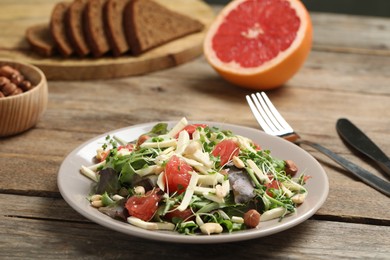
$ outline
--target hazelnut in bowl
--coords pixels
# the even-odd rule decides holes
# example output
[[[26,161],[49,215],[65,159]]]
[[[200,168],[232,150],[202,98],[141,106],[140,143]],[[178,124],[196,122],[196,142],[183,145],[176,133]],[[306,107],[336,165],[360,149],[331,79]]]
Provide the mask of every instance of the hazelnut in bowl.
[[[46,77],[40,69],[32,65],[26,63],[10,60],[0,59],[0,137],[11,136],[27,130],[36,125],[36,124],[46,109],[48,100],[48,89]]]

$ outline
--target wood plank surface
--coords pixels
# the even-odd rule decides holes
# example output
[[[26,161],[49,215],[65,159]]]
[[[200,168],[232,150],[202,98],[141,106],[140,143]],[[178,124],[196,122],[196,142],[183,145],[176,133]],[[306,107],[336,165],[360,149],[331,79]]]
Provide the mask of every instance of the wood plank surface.
[[[6,195],[0,195],[0,199],[7,203],[2,203],[4,212],[0,217],[0,248],[1,256],[5,258],[25,258],[28,252],[28,258],[65,259],[93,259],[144,259],[155,258],[157,251],[159,259],[225,259],[227,254],[233,259],[257,259],[261,258],[276,259],[288,257],[290,259],[327,259],[331,258],[346,259],[388,259],[388,235],[390,231],[389,225],[384,227],[371,225],[335,222],[329,221],[309,220],[300,225],[281,233],[262,238],[233,243],[196,245],[156,242],[135,237],[112,231],[83,219],[79,219],[79,215],[68,208],[62,200],[36,197],[21,197]],[[23,252],[19,248],[24,248]]]
[[[9,2],[0,8],[0,26],[3,36],[0,40],[0,56],[27,62],[38,66],[45,74],[49,80],[79,80],[106,79],[137,75],[148,73],[176,66],[194,59],[202,54],[202,45],[205,34],[209,25],[214,18],[214,12],[209,5],[200,0],[156,0],[161,4],[174,11],[188,16],[197,20],[204,24],[204,29],[200,31],[167,43],[161,46],[148,51],[141,55],[135,56],[129,54],[125,54],[119,57],[113,57],[108,54],[100,58],[87,57],[83,58],[75,57],[64,58],[57,54],[52,57],[43,57],[33,52],[30,47],[25,37],[25,32],[29,27],[42,24],[48,24],[53,7],[58,1],[48,0],[41,3],[22,5],[18,2]]]
[[[246,103],[244,96],[252,92],[225,82],[215,73],[202,56],[190,62],[171,68],[144,75],[105,80],[71,81],[49,80],[49,102],[47,110],[35,128],[16,136],[0,139],[0,259],[52,258],[71,259],[90,259],[109,258],[144,259],[153,258],[224,259],[227,251],[232,258],[259,259],[390,259],[390,199],[362,183],[325,156],[310,148],[302,146],[320,162],[329,177],[330,189],[326,202],[311,219],[287,231],[267,237],[238,243],[204,246],[171,244],[145,240],[115,232],[90,222],[76,212],[62,199],[57,187],[57,172],[66,155],[86,141],[105,132],[132,125],[154,121],[177,120],[184,116],[191,120],[217,121],[259,128]],[[336,120],[341,117],[347,117],[367,133],[386,153],[390,155],[390,120],[390,71],[389,52],[390,19],[312,13],[315,34],[313,50],[303,68],[284,86],[276,90],[268,91],[269,96],[285,118],[303,138],[319,143],[381,177],[390,180],[381,170],[366,159],[349,150],[340,139],[335,128]],[[6,14],[0,15],[0,28],[15,16],[20,18],[14,28],[26,23],[23,12],[19,11],[13,16]],[[27,0],[18,1],[4,0],[2,4],[12,5],[17,10],[33,6],[32,2]],[[0,53],[7,49],[7,45],[15,39],[0,37]],[[31,11],[27,20],[42,21],[41,12]],[[33,3],[41,5],[42,11],[56,1],[40,0]],[[217,12],[222,7],[214,7]]]
[[[373,54],[390,56],[390,31],[389,18],[383,17],[377,17],[375,18],[355,15],[335,14],[320,13],[312,12],[312,20],[314,27],[314,48],[317,50],[325,50],[337,52],[351,52],[365,54]]]
[[[4,186],[8,192],[13,191],[20,193],[29,192],[54,194],[58,191],[55,184],[57,171],[64,157],[79,145],[97,135],[120,128],[140,123],[164,120],[177,120],[183,116],[191,120],[200,120],[217,121],[259,128],[245,102],[245,96],[249,92],[220,80],[207,65],[204,59],[200,59],[171,70],[150,74],[146,77],[135,77],[121,80],[97,81],[90,81],[82,83],[61,81],[49,84],[50,96],[49,108],[34,130],[5,140],[0,147],[1,163],[7,167],[0,168],[0,176],[6,176]],[[340,63],[340,54],[313,51],[306,67],[285,87],[268,93],[280,111],[299,133],[304,138],[318,142],[334,151],[343,155],[380,176],[386,178],[376,167],[351,154],[338,137],[335,128],[335,121],[341,117],[347,117],[357,124],[376,140],[385,151],[390,152],[390,142],[385,137],[390,126],[388,120],[378,121],[373,115],[380,111],[383,118],[390,117],[390,110],[381,111],[383,104],[388,103],[390,89],[383,95],[377,94],[375,89],[367,89],[368,95],[352,82],[342,87],[336,82],[340,77],[325,76],[335,81],[329,83],[332,88],[331,97],[326,87],[319,88],[318,82],[324,83],[310,74],[310,64],[317,56],[325,64]],[[390,222],[390,211],[380,205],[389,205],[388,198],[359,181],[330,160],[312,149],[307,148],[322,163],[330,179],[330,194],[325,206],[317,213],[323,215],[340,214],[346,218],[356,218],[373,220],[382,218]],[[362,63],[349,62],[348,56],[361,56],[353,54],[345,54],[345,65],[352,66],[344,76],[353,78],[362,66],[367,67]],[[31,174],[30,169],[36,169],[37,178],[30,182],[19,183],[12,180]],[[18,172],[8,170],[14,163],[9,157],[20,160]],[[389,66],[385,59],[375,59],[378,67]],[[206,84],[200,82],[213,82],[212,89]],[[365,99],[370,100],[370,107],[366,105]],[[89,91],[100,95],[91,96]],[[371,197],[376,197],[375,202],[371,202]],[[340,202],[339,196],[345,198]],[[30,153],[25,156],[26,149]],[[326,67],[325,72],[331,70]],[[88,91],[81,91],[87,87]],[[344,185],[349,185],[347,190]]]

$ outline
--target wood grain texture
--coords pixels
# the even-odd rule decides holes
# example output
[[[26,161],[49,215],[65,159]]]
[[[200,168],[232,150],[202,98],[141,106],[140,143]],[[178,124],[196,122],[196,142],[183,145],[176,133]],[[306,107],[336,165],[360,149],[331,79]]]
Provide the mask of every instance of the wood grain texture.
[[[390,227],[383,227],[371,225],[335,222],[329,221],[310,220],[285,232],[262,238],[242,242],[221,244],[204,244],[201,251],[198,245],[191,245],[156,242],[138,238],[111,231],[105,228],[79,217],[77,213],[69,209],[62,200],[36,197],[23,197],[19,199],[10,195],[0,195],[0,199],[7,203],[2,203],[4,215],[0,216],[0,248],[1,256],[12,258],[25,258],[27,250],[30,258],[41,258],[72,259],[76,258],[91,259],[147,259],[151,258],[170,259],[174,258],[187,259],[221,259],[226,255],[227,249],[231,258],[257,259],[261,258],[274,259],[288,258],[293,259],[327,259],[331,258],[346,259],[386,259],[388,255],[388,247]]]
[[[375,54],[379,55],[390,56],[390,31],[389,18],[376,18],[352,15],[335,14],[329,15],[325,13],[313,13],[312,20],[315,25],[314,30],[314,48],[318,50],[327,50],[337,52],[351,52],[365,54]]]
[[[43,258],[82,259],[117,258],[146,259],[150,258],[223,259],[227,251],[232,258],[261,259],[389,259],[390,207],[389,198],[362,183],[325,156],[308,147],[302,147],[315,157],[324,168],[329,178],[330,190],[327,200],[311,219],[287,231],[267,237],[243,242],[217,245],[204,245],[201,251],[199,245],[184,245],[163,243],[140,239],[109,230],[88,221],[67,205],[60,195],[56,183],[58,170],[65,156],[78,146],[97,135],[116,129],[136,124],[165,120],[177,120],[184,116],[191,120],[217,121],[259,128],[245,101],[245,96],[251,92],[223,81],[212,69],[202,56],[182,65],[144,75],[103,80],[77,81],[49,81],[49,101],[47,110],[36,126],[22,134],[0,140],[0,258]],[[389,122],[390,112],[389,63],[388,50],[390,19],[312,13],[315,33],[313,50],[304,66],[285,86],[267,93],[282,114],[303,138],[319,143],[381,177],[390,180],[376,166],[347,148],[340,139],[335,128],[336,120],[341,117],[347,117],[362,129],[388,154],[390,154]],[[0,15],[0,26],[8,37],[0,39],[0,54],[12,52],[7,46],[13,46],[18,40],[12,36],[11,29],[4,25],[10,20],[24,16],[20,11],[13,15],[7,14]],[[27,8],[33,5],[27,0],[21,0],[18,5],[12,0],[5,0],[6,5],[17,10],[19,4]],[[38,12],[29,14],[30,19],[40,22],[46,19]],[[39,0],[42,10],[56,1]],[[14,28],[19,28],[27,22],[20,18]]]
[[[124,55],[119,57],[115,57],[107,55],[97,58],[81,58],[73,57],[63,58],[59,56],[51,58],[46,58],[38,55],[31,50],[25,38],[25,32],[29,27],[37,25],[37,20],[46,22],[50,18],[51,10],[56,2],[52,0],[42,1],[43,8],[40,4],[33,5],[29,4],[25,5],[11,4],[3,5],[0,11],[0,28],[4,28],[3,35],[7,38],[7,42],[0,40],[0,56],[26,61],[37,66],[43,70],[49,80],[79,80],[106,79],[138,75],[160,70],[176,66],[194,59],[202,54],[202,44],[204,36],[208,26],[214,17],[214,11],[206,4],[200,0],[158,0],[160,3],[174,11],[187,15],[198,20],[204,24],[205,28],[201,32],[192,34],[181,38],[163,45],[139,56]],[[24,10],[29,10],[23,18],[23,22],[19,22],[20,18],[17,14]],[[9,16],[9,13],[16,13],[16,16]],[[42,19],[35,19],[37,15]],[[13,24],[12,29],[10,28],[9,24]]]
[[[39,194],[58,192],[55,185],[46,186],[55,180],[60,162],[74,148],[96,135],[116,129],[139,123],[163,120],[176,120],[185,115],[192,120],[212,120],[230,123],[237,123],[256,128],[258,127],[249,109],[244,102],[247,91],[233,86],[219,79],[207,65],[206,60],[202,58],[174,69],[156,73],[143,77],[135,77],[118,80],[79,82],[55,82],[50,85],[50,98],[49,107],[43,118],[33,131],[8,139],[1,146],[0,151],[6,151],[7,156],[20,158],[20,170],[16,173],[7,170],[14,163],[4,158],[1,163],[9,167],[0,168],[0,176],[23,176],[29,173],[30,169],[42,169],[36,173],[41,177],[29,182],[8,184],[6,189],[20,192],[32,190]],[[384,177],[378,169],[353,156],[338,138],[335,128],[335,122],[340,117],[348,117],[373,136],[384,149],[390,151],[390,145],[386,141],[386,129],[390,129],[388,121],[378,121],[373,115],[382,109],[383,104],[388,103],[389,90],[384,89],[381,95],[373,88],[367,89],[368,95],[361,90],[361,85],[352,82],[339,85],[337,79],[342,80],[342,77],[331,77],[331,65],[339,61],[339,56],[332,53],[314,51],[305,68],[284,88],[270,92],[269,95],[284,116],[303,137],[320,143],[338,153],[345,155],[350,159]],[[350,174],[320,154],[308,148],[317,159],[321,160],[330,178],[331,184],[329,197],[326,203],[331,206],[320,209],[319,214],[328,215],[340,213],[347,218],[365,218],[373,220],[380,218],[390,220],[390,212],[378,205],[387,203],[389,199],[355,179],[351,178]],[[363,63],[354,63],[345,58],[344,63],[348,69],[343,76],[347,78],[359,77],[356,72],[367,66]],[[328,65],[322,69],[327,74],[317,78],[311,73],[310,65],[317,59]],[[386,59],[373,59],[378,64],[365,73],[375,75],[374,68],[388,66]],[[381,113],[384,118],[390,116],[388,109]],[[25,146],[29,149],[31,155],[24,157]],[[344,57],[353,56],[358,59],[359,55],[344,54]],[[321,86],[327,79],[329,87]],[[32,160],[34,154],[40,154],[39,158]],[[339,199],[341,193],[345,199],[341,203]],[[371,203],[371,197],[375,197],[377,202]],[[349,186],[349,190],[344,190],[346,182]],[[93,96],[89,93],[100,93]],[[22,141],[24,146],[18,146]]]

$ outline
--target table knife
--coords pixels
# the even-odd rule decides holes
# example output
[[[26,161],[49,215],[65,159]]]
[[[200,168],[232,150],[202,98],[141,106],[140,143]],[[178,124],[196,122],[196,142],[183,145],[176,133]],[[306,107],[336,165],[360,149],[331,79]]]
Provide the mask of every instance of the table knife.
[[[305,144],[310,146],[321,152],[342,166],[355,176],[365,183],[373,188],[389,197],[390,197],[390,182],[386,181],[379,177],[364,169],[348,160],[343,157],[316,143],[311,142],[306,140],[300,140],[297,144]]]
[[[341,138],[345,141],[352,147],[372,160],[376,163],[382,168],[384,172],[390,176],[390,160],[388,156],[366,135],[356,126],[351,122],[348,119],[342,118],[336,122],[336,128]]]

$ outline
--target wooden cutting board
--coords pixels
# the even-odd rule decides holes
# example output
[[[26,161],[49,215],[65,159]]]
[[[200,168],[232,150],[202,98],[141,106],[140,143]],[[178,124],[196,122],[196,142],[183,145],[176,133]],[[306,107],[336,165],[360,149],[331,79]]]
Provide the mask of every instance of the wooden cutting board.
[[[208,27],[214,18],[214,13],[210,6],[200,0],[155,0],[173,10],[187,15],[199,20],[206,25],[204,31],[189,35],[149,51],[137,57],[126,55],[116,58],[107,56],[102,58],[79,58],[75,57],[71,58],[63,58],[59,56],[51,58],[45,58],[36,54],[31,50],[25,38],[25,32],[27,28],[33,25],[45,23],[49,21],[52,9],[59,0],[40,0],[38,4],[30,0],[5,0],[6,3],[2,3],[0,10],[0,57],[23,61],[33,64],[40,68],[45,74],[48,80],[82,80],[105,79],[138,75],[160,70],[179,65],[189,61],[199,56],[203,53],[203,40]]]

